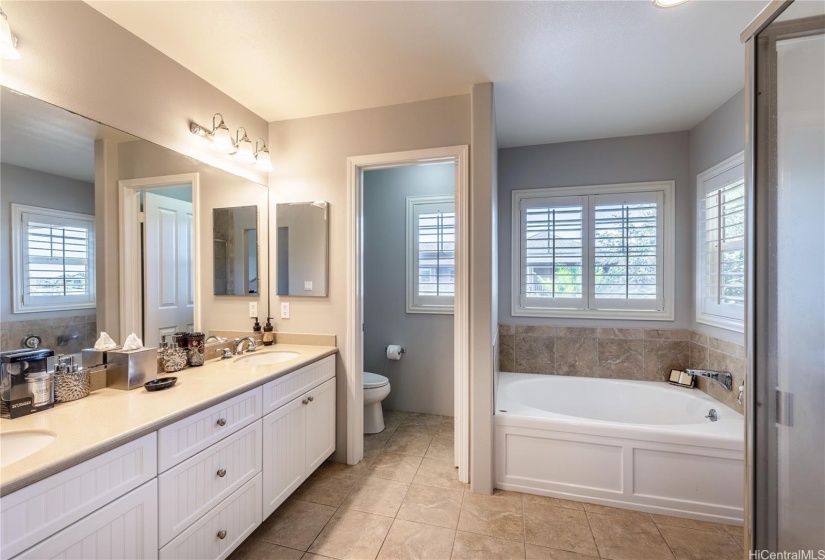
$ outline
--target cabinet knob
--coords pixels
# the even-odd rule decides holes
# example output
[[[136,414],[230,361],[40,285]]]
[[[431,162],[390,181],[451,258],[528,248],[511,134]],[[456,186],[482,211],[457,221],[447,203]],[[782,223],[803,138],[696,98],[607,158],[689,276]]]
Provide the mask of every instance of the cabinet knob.
[[[216,474],[217,474],[218,477],[225,477],[226,473],[226,470],[222,468],[223,469],[219,469]]]
[[[308,399],[309,403],[310,402],[314,401],[314,397],[313,396],[309,396]]]
[[[217,537],[222,540],[226,538],[227,534],[226,530],[221,530],[217,532]]]
[[[227,421],[225,418],[219,418],[217,421],[217,425],[222,427],[226,425]]]
[[[308,399],[303,399],[302,402],[303,405],[307,405],[308,403]]]

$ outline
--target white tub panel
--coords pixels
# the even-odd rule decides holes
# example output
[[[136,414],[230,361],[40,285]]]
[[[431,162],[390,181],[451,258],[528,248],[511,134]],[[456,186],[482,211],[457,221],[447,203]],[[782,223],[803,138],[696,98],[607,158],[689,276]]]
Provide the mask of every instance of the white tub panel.
[[[546,481],[550,483],[578,488],[596,489],[621,493],[623,489],[622,478],[622,450],[620,446],[522,434],[508,433],[506,437],[506,462],[508,475],[516,478]]]
[[[608,380],[602,387],[600,379],[568,380],[553,376],[501,373],[495,420],[495,449],[496,487],[500,488],[656,513],[727,523],[741,523],[743,516],[744,458],[743,417],[699,391],[686,391],[661,383]],[[706,421],[704,413],[709,407],[716,408],[720,417],[718,422]],[[552,403],[565,403],[564,414],[554,412]],[[588,403],[570,409],[569,403]],[[620,420],[608,421],[608,413]],[[667,416],[661,424],[656,419]]]
[[[646,449],[634,449],[633,490],[635,495],[670,500],[680,500],[686,502],[686,507],[700,504],[733,508],[741,508],[744,502],[743,485],[731,482],[741,480],[743,473],[743,461],[686,452],[678,453]]]

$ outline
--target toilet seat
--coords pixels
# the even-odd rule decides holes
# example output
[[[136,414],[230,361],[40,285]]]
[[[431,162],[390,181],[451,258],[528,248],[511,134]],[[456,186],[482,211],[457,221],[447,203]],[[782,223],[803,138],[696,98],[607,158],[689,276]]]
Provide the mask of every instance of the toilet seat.
[[[363,377],[363,385],[364,389],[370,389],[382,387],[388,384],[389,382],[388,378],[374,373],[368,372],[364,372]]]

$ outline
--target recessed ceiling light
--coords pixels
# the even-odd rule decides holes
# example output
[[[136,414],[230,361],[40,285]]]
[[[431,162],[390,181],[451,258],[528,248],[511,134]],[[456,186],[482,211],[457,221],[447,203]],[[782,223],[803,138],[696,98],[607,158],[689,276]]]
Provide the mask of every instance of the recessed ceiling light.
[[[658,7],[665,8],[675,7],[676,6],[684,3],[688,0],[653,0],[654,5]]]

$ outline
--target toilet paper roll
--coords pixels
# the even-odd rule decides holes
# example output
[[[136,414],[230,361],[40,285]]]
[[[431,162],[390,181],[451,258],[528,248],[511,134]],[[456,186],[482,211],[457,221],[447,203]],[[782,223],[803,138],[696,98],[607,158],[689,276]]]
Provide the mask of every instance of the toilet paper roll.
[[[398,345],[389,345],[386,350],[386,354],[388,359],[393,360],[400,360],[404,351],[402,347]]]

